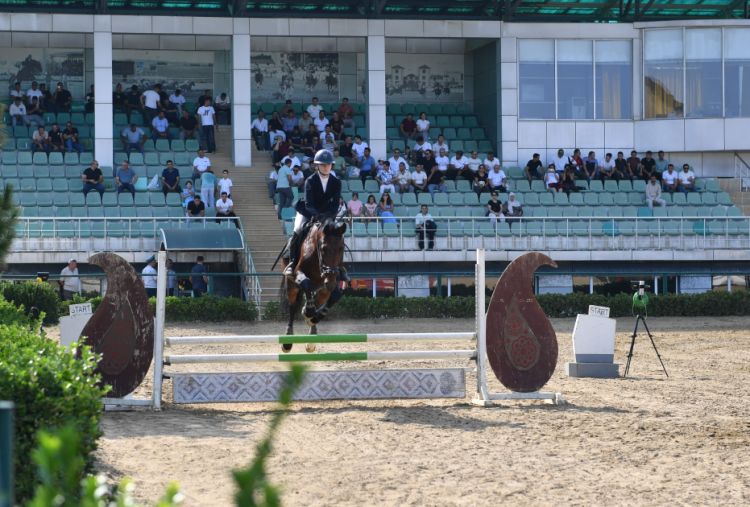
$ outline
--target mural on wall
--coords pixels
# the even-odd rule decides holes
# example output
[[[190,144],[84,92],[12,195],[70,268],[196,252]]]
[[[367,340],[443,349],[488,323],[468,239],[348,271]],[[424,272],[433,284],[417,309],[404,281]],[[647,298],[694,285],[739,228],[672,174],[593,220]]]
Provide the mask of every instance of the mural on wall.
[[[339,53],[268,52],[252,53],[252,96],[253,102],[279,102],[288,99],[304,102],[308,101],[314,96],[318,97],[321,102],[336,102],[339,98]]]
[[[222,92],[229,92],[229,90],[214,90],[214,52],[208,51],[155,51],[113,50],[113,82],[122,84],[125,90],[135,84],[142,90],[147,89],[158,83],[162,84],[163,90],[170,95],[178,87],[188,101],[195,101],[206,89],[211,90],[213,97]]]
[[[26,48],[4,48],[0,56],[0,77],[7,85],[8,90],[12,89],[16,81],[20,81],[24,91],[30,88],[31,82],[35,80],[41,83],[45,83],[51,91],[60,80],[76,99],[85,96],[84,85],[84,54],[82,50],[69,49]]]
[[[387,53],[386,58],[386,91],[389,101],[396,102],[461,102],[464,98],[464,56],[459,54],[454,55],[446,54],[417,54]]]

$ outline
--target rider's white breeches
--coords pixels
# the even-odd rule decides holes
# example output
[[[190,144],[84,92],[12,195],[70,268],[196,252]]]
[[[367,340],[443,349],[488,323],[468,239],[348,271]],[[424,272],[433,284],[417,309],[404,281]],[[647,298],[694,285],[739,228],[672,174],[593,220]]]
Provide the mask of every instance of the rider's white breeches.
[[[298,212],[297,213],[294,222],[294,232],[297,233],[301,232],[302,229],[305,224],[310,219]]]

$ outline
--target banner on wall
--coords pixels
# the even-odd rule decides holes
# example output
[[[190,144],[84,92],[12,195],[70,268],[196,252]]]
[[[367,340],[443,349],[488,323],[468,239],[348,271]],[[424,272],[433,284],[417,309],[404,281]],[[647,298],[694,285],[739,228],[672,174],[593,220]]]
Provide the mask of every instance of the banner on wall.
[[[84,84],[84,54],[82,50],[68,49],[33,48],[4,48],[0,57],[0,76],[7,84],[8,91],[13,88],[15,82],[20,81],[22,89],[26,91],[30,86],[32,81],[46,84],[49,90],[53,91],[56,83],[61,81],[75,98],[81,98],[85,95]]]
[[[222,92],[229,92],[229,90],[214,90],[214,53],[209,51],[148,51],[114,50],[113,55],[113,82],[122,84],[125,90],[135,84],[142,90],[150,88],[155,84],[160,83],[164,92],[170,94],[179,88],[188,101],[194,101],[208,89],[214,97]]]
[[[398,102],[461,102],[464,98],[464,56],[459,54],[454,55],[446,54],[418,54],[387,53],[386,58],[386,91],[389,101]]]
[[[252,97],[254,102],[279,102],[288,99],[305,102],[316,96],[322,102],[336,102],[339,98],[339,57],[338,53],[267,52],[253,54],[251,58],[252,64]]]

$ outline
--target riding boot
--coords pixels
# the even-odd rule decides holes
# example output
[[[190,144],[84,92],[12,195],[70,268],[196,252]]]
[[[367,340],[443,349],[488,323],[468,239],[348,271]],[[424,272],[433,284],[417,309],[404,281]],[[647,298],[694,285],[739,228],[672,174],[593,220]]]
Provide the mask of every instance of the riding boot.
[[[289,239],[287,247],[289,261],[283,273],[286,276],[290,276],[294,275],[296,267],[299,257],[299,244],[300,234],[295,231]]]

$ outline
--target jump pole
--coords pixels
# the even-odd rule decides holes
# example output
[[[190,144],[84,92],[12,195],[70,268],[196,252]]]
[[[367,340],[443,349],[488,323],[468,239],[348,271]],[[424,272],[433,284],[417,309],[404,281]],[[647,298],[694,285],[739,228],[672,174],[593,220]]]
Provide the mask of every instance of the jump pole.
[[[167,270],[166,266],[167,254],[166,250],[160,250],[157,255],[158,270],[157,275],[157,286],[156,309],[154,340],[154,371],[152,401],[153,408],[156,410],[161,410],[161,401],[163,378],[163,361],[165,317],[167,280]]]

